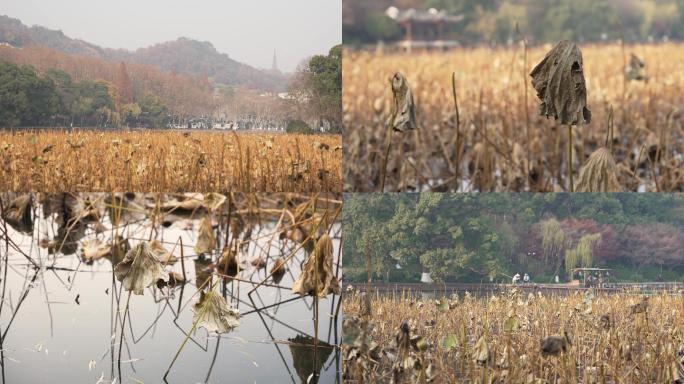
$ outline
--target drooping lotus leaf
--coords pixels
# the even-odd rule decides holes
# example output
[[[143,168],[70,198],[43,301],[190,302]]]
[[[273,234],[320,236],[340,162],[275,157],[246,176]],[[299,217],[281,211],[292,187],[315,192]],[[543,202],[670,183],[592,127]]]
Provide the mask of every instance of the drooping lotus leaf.
[[[126,254],[124,260],[117,264],[114,271],[118,280],[121,281],[125,290],[130,291],[137,295],[142,295],[145,288],[161,279],[168,282],[168,273],[164,271],[162,264],[150,248],[149,243],[145,242],[141,242]]]
[[[473,356],[473,360],[477,363],[481,365],[487,364],[490,359],[490,355],[489,348],[484,336],[481,336],[478,340],[474,348]]]
[[[389,123],[393,129],[402,132],[405,130],[417,129],[415,106],[412,92],[405,77],[401,73],[397,72],[391,79],[391,87],[393,94],[394,103],[392,117],[391,115]]]
[[[97,260],[110,254],[112,249],[111,245],[105,243],[101,240],[96,238],[92,238],[84,241],[81,245],[81,258],[88,264],[92,263]]]
[[[239,310],[228,307],[225,299],[220,295],[212,291],[206,293],[202,290],[200,300],[194,306],[194,313],[193,321],[197,323],[197,327],[204,327],[208,332],[225,333],[229,332],[240,324],[239,320],[240,316]]]
[[[33,232],[33,218],[31,214],[32,198],[31,194],[26,193],[14,198],[4,207],[2,217],[12,228],[20,232],[29,234]]]
[[[207,216],[202,218],[200,225],[198,239],[196,244],[194,248],[195,252],[199,255],[207,253],[211,253],[215,246],[216,241],[211,221],[211,217]]]
[[[319,297],[324,297],[331,293],[339,294],[340,290],[339,283],[335,275],[333,268],[333,248],[332,241],[328,235],[325,234],[320,237],[315,246],[314,250],[304,264],[300,275],[295,282],[292,288],[292,291],[301,295],[316,295]]]
[[[565,125],[579,125],[591,123],[591,113],[586,104],[587,93],[583,69],[583,61],[581,51],[575,44],[565,40],[558,43],[531,72],[532,84],[535,89],[540,100],[539,113],[544,116],[553,118]]]
[[[609,150],[605,147],[601,147],[590,155],[589,159],[580,169],[578,182],[576,192],[621,192],[621,188],[617,178],[617,166]]]

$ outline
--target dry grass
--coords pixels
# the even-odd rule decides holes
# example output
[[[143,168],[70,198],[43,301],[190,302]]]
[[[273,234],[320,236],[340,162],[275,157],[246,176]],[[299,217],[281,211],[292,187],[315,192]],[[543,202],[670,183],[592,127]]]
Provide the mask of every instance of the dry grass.
[[[145,191],[204,191],[227,190],[250,192],[309,191],[341,191],[341,137],[332,135],[237,134],[233,133],[203,132],[115,131],[117,132],[41,130],[12,132],[0,131],[0,152],[2,156],[0,167],[0,190],[29,191],[118,191],[126,190]]]
[[[448,300],[440,310],[433,300],[422,302],[410,296],[373,298],[371,305],[370,353],[357,359],[349,359],[355,353],[349,344],[345,345],[345,376],[352,382],[361,382],[363,375],[368,382],[388,382],[395,373],[390,356],[401,356],[401,349],[394,340],[403,321],[409,325],[411,342],[409,357],[413,368],[403,370],[401,382],[420,382],[420,374],[433,378],[434,382],[529,383],[673,383],[676,377],[684,374],[684,296],[661,294],[650,298],[646,312],[639,313],[630,306],[641,302],[641,296],[628,294],[596,295],[543,296],[513,291],[487,299],[468,296],[459,300]],[[571,344],[566,352],[555,356],[541,356],[540,340],[551,335],[562,335],[565,330],[571,335]],[[361,319],[362,296],[348,293],[344,298],[345,338],[356,319]],[[365,360],[365,356],[374,356],[378,364]],[[451,343],[444,344],[451,334]]]
[[[395,72],[401,72],[407,79],[416,102],[418,130],[394,134],[386,178],[386,191],[560,191],[567,190],[567,128],[538,115],[538,101],[528,73],[552,46],[529,49],[526,61],[523,46],[507,49],[478,48],[453,50],[446,53],[417,53],[411,54],[346,51],[343,60],[343,106],[345,133],[345,191],[375,191],[379,189],[392,95],[388,82]],[[624,191],[684,191],[684,98],[684,45],[672,44],[627,46],[624,51],[625,61],[632,51],[645,61],[649,82],[625,81],[621,45],[581,45],[588,93],[587,101],[593,115],[591,125],[573,128],[574,179],[592,152],[605,145],[610,105],[614,110],[614,131],[612,153],[616,163],[620,187]],[[458,125],[452,91],[452,73],[456,74],[456,90],[459,112]],[[460,138],[457,152],[457,125]]]

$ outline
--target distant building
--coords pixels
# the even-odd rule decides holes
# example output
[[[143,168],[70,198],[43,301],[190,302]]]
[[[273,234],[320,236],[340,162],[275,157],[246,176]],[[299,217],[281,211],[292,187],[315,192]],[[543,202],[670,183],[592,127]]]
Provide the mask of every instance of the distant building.
[[[454,38],[451,32],[451,27],[455,24],[463,21],[463,15],[452,15],[443,10],[439,10],[432,8],[426,11],[413,9],[401,10],[395,7],[389,7],[384,13],[396,22],[402,30],[404,34],[403,40],[396,45],[410,52],[413,48],[426,49],[436,49],[443,50],[458,46],[458,42]]]
[[[276,49],[275,51],[275,48],[273,54],[272,69],[274,72],[279,71],[277,63]]]

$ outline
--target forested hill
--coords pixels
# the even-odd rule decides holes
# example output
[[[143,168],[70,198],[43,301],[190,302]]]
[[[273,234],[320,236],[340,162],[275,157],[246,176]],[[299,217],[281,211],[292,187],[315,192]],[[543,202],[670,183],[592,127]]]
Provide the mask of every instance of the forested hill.
[[[218,52],[210,42],[202,42],[187,38],[180,38],[176,40],[158,44],[145,48],[141,48],[132,53],[124,51],[108,51],[108,53],[120,59],[151,65],[167,70],[197,76],[209,76],[217,83],[227,85],[242,85],[256,89],[280,91],[285,91],[289,79],[287,75],[273,71],[259,70],[231,59],[228,55]]]
[[[258,69],[231,59],[228,55],[218,52],[211,43],[183,38],[132,51],[104,48],[81,40],[68,37],[61,31],[53,30],[38,26],[27,27],[19,20],[0,14],[0,43],[6,43],[16,47],[41,46],[65,53],[93,57],[117,63],[121,61],[152,65],[162,69],[188,75],[211,78],[218,84],[247,87],[260,90],[281,91],[286,89],[289,79],[287,75],[267,70]]]
[[[398,194],[359,194],[346,199],[343,216],[345,232],[343,245],[345,276],[348,281],[365,281],[365,252],[371,254],[376,280],[403,281],[417,281],[423,271],[429,271],[435,280],[466,282],[506,281],[516,273],[530,272],[535,282],[550,282],[556,274],[567,279],[569,271],[576,267],[603,267],[615,269],[617,278],[624,281],[637,281],[661,279],[681,281],[684,276],[684,196],[675,194],[500,194],[456,194],[422,193],[418,195]]]

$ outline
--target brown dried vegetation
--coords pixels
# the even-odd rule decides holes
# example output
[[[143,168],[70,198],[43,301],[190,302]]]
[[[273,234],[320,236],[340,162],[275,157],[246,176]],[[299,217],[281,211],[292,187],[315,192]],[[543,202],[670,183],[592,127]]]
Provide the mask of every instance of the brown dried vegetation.
[[[384,296],[373,296],[370,315],[363,315],[364,298],[353,289],[345,294],[343,305],[345,319],[343,325],[344,379],[351,383],[371,382],[378,383],[453,383],[457,382],[512,383],[671,383],[684,379],[684,297],[680,294],[662,293],[645,300],[628,292],[617,294],[595,294],[590,291],[566,296],[527,294],[514,290],[484,298],[469,295],[425,301],[414,295],[397,292]]]
[[[341,152],[328,149],[341,145],[341,137],[332,135],[234,134],[214,132],[195,132],[186,135],[180,132],[150,131],[85,131],[35,130],[37,131],[0,132],[0,190],[29,191],[119,191],[124,190],[147,191],[201,191],[234,190],[250,192],[309,191],[341,191]]]
[[[573,102],[561,107],[547,104],[544,115],[559,116],[559,122],[539,115],[531,75],[534,64],[539,63],[553,47],[549,45],[525,50],[522,46],[509,49],[475,48],[454,49],[446,53],[416,53],[410,54],[346,51],[343,57],[343,116],[345,129],[344,180],[346,192],[380,191],[388,132],[387,122],[392,116],[395,99],[387,80],[399,71],[410,86],[416,110],[416,131],[393,132],[391,152],[388,157],[385,191],[524,191],[541,192],[566,191],[569,185],[567,173],[568,123],[589,122],[588,106],[591,110],[591,123],[573,127],[571,147],[575,181],[580,168],[599,147],[609,147],[615,163],[615,176],[622,191],[684,191],[684,102],[680,96],[684,87],[684,45],[669,43],[658,45],[634,45],[622,50],[619,44],[605,45],[582,45],[581,72],[586,80],[586,93],[571,92]],[[626,65],[631,51],[643,59],[642,76],[633,80],[625,77]],[[610,145],[606,145],[607,123],[611,104],[614,109],[614,133]],[[570,82],[572,78],[574,60],[570,60]],[[570,44],[567,57],[576,56]],[[547,89],[540,101],[545,101],[550,94]],[[546,82],[562,79],[551,76]]]

